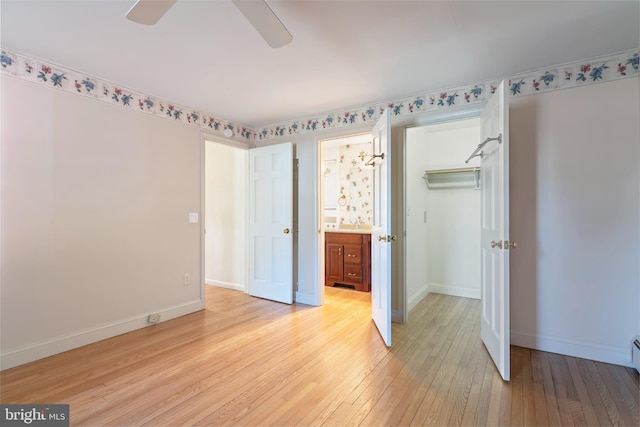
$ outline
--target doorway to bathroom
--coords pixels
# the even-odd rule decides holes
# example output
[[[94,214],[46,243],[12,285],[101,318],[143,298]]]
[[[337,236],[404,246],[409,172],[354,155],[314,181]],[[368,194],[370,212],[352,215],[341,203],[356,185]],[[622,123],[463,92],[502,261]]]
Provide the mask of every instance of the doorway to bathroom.
[[[343,292],[344,296],[355,295],[359,292],[369,293],[371,289],[371,232],[373,221],[373,199],[374,169],[371,164],[367,165],[372,153],[372,133],[363,133],[320,141],[321,172],[320,176],[321,184],[320,201],[321,211],[320,232],[323,242],[323,262],[319,265],[324,272],[324,287],[329,288],[341,288],[353,291],[353,293]]]

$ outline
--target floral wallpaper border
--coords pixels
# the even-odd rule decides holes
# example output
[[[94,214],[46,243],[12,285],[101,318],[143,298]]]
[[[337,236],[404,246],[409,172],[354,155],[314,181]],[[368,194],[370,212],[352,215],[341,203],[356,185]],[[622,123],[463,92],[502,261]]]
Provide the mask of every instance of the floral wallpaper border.
[[[318,116],[272,124],[256,129],[238,124],[180,105],[144,94],[126,87],[2,48],[0,58],[0,73],[5,74],[58,89],[171,119],[196,126],[223,137],[226,129],[232,130],[237,137],[251,142],[307,133],[327,129],[347,127],[377,120],[385,108],[389,108],[392,116],[403,116],[426,111],[436,111],[485,102],[495,90],[500,80],[496,80],[427,93],[340,111]],[[625,52],[546,68],[516,75],[508,79],[510,95],[514,97],[611,81],[640,75],[638,49]]]
[[[419,112],[436,111],[485,102],[496,89],[502,79],[475,84],[455,88],[422,94],[381,103],[373,104],[331,113],[325,115],[272,124],[255,130],[258,141],[321,130],[351,126],[377,120],[385,108],[389,108],[392,116],[404,116]],[[630,77],[637,77],[639,73],[639,58],[638,49],[621,53],[547,68],[516,75],[507,80],[511,97],[516,97],[562,89],[571,88]]]
[[[10,75],[25,80],[46,85],[61,90],[119,105],[123,107],[137,110],[200,127],[212,133],[223,136],[226,129],[232,130],[237,138],[253,142],[255,138],[254,130],[250,127],[241,125],[168,101],[156,98],[128,88],[91,76],[43,61],[26,56],[3,48],[0,55],[0,73]]]

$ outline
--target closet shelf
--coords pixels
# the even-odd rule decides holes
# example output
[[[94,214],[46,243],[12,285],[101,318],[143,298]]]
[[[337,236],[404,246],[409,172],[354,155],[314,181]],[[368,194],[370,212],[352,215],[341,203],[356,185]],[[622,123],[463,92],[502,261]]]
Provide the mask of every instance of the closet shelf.
[[[462,177],[463,179],[467,176],[474,178],[475,184],[475,189],[480,189],[480,167],[469,167],[465,168],[455,168],[449,169],[429,170],[425,170],[423,178],[430,189],[434,183],[431,177],[438,176],[438,183],[444,183],[459,182],[459,178]],[[447,177],[458,177],[454,182],[452,179],[447,179]]]

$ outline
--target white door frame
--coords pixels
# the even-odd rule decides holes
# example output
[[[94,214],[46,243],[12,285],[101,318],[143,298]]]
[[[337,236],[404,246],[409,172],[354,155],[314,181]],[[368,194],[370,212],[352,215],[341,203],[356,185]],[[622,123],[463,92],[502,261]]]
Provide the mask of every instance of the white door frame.
[[[406,167],[407,159],[406,130],[408,128],[425,126],[457,121],[480,117],[481,112],[484,104],[467,108],[460,108],[456,111],[428,112],[422,114],[404,121],[398,125],[402,127],[400,134],[396,138],[401,151],[397,157],[400,158],[399,168],[401,172],[401,189],[396,189],[402,195],[402,201],[400,204],[402,208],[402,215],[397,215],[402,236],[402,245],[400,245],[399,264],[402,269],[402,279],[401,284],[404,301],[404,305],[400,313],[398,313],[398,320],[404,323],[408,321],[408,296],[406,290],[407,254],[410,249],[407,245],[406,234],[407,233],[406,218],[408,207],[407,180]]]
[[[325,226],[324,221],[324,179],[323,179],[324,143],[331,140],[342,139],[368,134],[370,135],[373,128],[373,122],[365,127],[359,127],[349,130],[348,134],[344,129],[339,131],[322,137],[316,138],[316,144],[315,181],[316,195],[315,199],[316,207],[315,211],[316,217],[315,221],[317,232],[316,272],[317,284],[315,291],[315,305],[319,306],[324,305],[325,299],[324,251],[325,241],[324,230]]]
[[[207,141],[218,144],[225,145],[245,150],[252,148],[251,144],[237,141],[224,139],[212,134],[202,132],[200,139],[200,205],[199,209],[200,215],[200,296],[204,309],[205,297],[205,261],[206,263],[205,244],[206,192],[206,145]],[[245,285],[245,294],[247,291],[247,273],[245,268],[245,275],[244,279]],[[248,196],[247,194],[245,203],[248,207]],[[248,176],[248,163],[245,172]],[[248,216],[245,221],[248,228]]]

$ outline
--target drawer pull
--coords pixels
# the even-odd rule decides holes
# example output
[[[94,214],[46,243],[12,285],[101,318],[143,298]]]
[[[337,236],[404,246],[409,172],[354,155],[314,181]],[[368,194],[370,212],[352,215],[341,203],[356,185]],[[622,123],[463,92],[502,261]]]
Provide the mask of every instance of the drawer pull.
[[[354,258],[358,255],[352,254],[347,254],[347,257],[352,257]]]
[[[352,277],[354,277],[358,274],[354,273],[348,273],[347,276]]]

